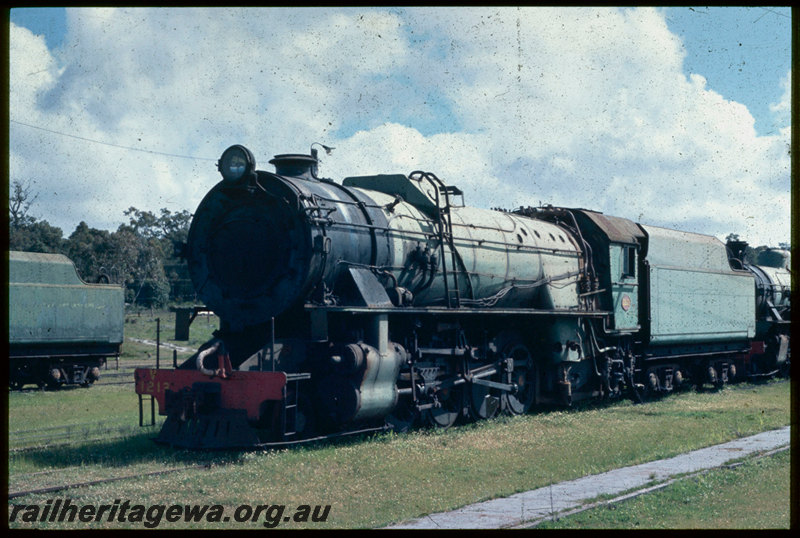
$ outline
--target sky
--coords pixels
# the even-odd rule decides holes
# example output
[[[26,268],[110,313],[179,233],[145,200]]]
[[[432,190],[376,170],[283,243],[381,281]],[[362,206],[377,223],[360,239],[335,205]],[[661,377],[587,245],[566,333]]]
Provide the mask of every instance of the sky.
[[[272,170],[268,162],[276,153],[307,153],[315,141],[336,149],[321,159],[320,174],[338,181],[347,176],[426,170],[463,190],[466,204],[483,208],[552,205],[586,208],[656,226],[725,237],[732,232],[755,246],[790,242],[790,154],[791,10],[786,7],[553,7],[453,7],[365,8],[12,8],[9,21],[9,177],[38,195],[29,213],[71,234],[81,220],[96,228],[113,230],[126,221],[125,209],[194,211],[205,193],[220,179],[215,163],[226,147],[240,143],[252,150],[261,169]]]

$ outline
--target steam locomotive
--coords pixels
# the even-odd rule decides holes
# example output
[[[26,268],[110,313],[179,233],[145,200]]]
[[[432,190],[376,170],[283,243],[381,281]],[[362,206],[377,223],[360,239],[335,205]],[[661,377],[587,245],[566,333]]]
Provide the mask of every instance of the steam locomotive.
[[[570,405],[579,399],[628,397],[641,400],[692,385],[719,387],[738,378],[788,373],[790,312],[789,251],[775,250],[757,267],[744,261],[745,242],[728,247],[714,237],[645,225],[584,209],[522,207],[513,211],[477,209],[464,204],[463,192],[429,172],[349,177],[338,183],[318,175],[318,153],[277,155],[270,161],[276,172],[258,170],[252,152],[237,144],[225,150],[217,164],[223,179],[208,192],[194,214],[187,242],[181,247],[197,294],[221,319],[219,331],[197,354],[175,369],[138,369],[135,386],[140,398],[151,396],[166,419],[157,441],[191,449],[262,447],[388,427],[401,431],[422,423],[445,428],[460,420],[490,419],[499,413],[520,414],[542,404]]]

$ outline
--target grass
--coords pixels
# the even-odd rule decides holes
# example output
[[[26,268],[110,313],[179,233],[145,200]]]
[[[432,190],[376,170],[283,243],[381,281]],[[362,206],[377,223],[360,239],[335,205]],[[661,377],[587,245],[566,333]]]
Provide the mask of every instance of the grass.
[[[693,477],[682,479],[658,491],[622,502],[599,507],[554,521],[543,522],[536,528],[557,529],[576,529],[583,528],[606,529],[784,529],[790,527],[790,450],[770,456],[745,462],[740,466],[715,470]]]
[[[9,393],[8,410],[9,449],[13,449],[36,442],[37,432],[19,434],[14,432],[39,430],[39,439],[60,437],[64,441],[70,441],[82,435],[93,438],[103,435],[121,436],[144,435],[142,430],[136,431],[138,423],[138,399],[131,385],[109,385],[105,383],[121,381],[126,379],[103,374],[114,374],[116,363],[111,360],[107,370],[102,370],[100,381],[89,388],[71,386],[55,391],[41,391],[30,388]],[[189,342],[174,340],[175,314],[167,311],[141,311],[125,314],[124,338],[119,365],[120,371],[128,372],[127,364],[138,365],[155,360],[156,351],[155,345],[140,343],[136,340],[147,340],[156,341],[157,325],[156,319],[160,319],[161,342],[192,349],[196,349],[211,338],[211,333],[220,325],[217,316],[198,316],[191,326]],[[172,353],[169,348],[161,347],[161,367],[172,367]],[[192,351],[178,351],[178,362],[183,361],[191,355]],[[54,431],[55,426],[66,426]]]
[[[644,405],[621,402],[604,406],[587,406],[579,410],[561,410],[472,424],[445,431],[422,430],[403,435],[383,434],[275,451],[201,453],[166,449],[147,440],[154,432],[54,449],[13,454],[9,458],[10,489],[57,480],[59,473],[31,476],[21,474],[77,466],[80,472],[70,472],[75,481],[207,463],[222,464],[207,470],[192,470],[16,499],[15,503],[45,503],[48,499],[70,497],[74,503],[112,503],[116,498],[144,504],[222,504],[230,514],[240,504],[283,504],[290,510],[299,505],[332,505],[326,523],[280,523],[288,528],[365,528],[379,526],[624,466],[666,457],[790,424],[790,383],[774,382],[762,385],[741,385],[713,393],[684,393]],[[66,413],[79,419],[113,415],[122,420],[138,421],[132,387],[119,386],[116,391],[83,390],[82,395],[96,394],[90,405],[76,399],[56,406],[55,400],[42,400],[37,419],[25,400],[10,394],[10,430],[28,421],[56,422]],[[161,528],[261,528],[260,523],[170,523],[162,522]],[[95,522],[90,527],[141,527],[141,523]],[[41,524],[45,528],[78,528],[82,523]],[[15,521],[12,526],[32,526]],[[788,505],[788,496],[780,498]]]
[[[219,326],[219,318],[214,315],[198,315],[190,327],[189,341],[175,341],[175,313],[166,311],[142,311],[126,314],[125,318],[124,335],[125,339],[120,357],[121,361],[133,360],[138,361],[145,359],[155,359],[155,349],[153,345],[137,342],[137,340],[149,340],[155,342],[160,324],[160,342],[175,345],[184,348],[195,349],[212,338],[212,334]],[[171,366],[172,350],[164,348],[160,352],[162,364],[166,367]],[[190,356],[193,352],[187,351],[178,351],[178,360],[180,361]]]

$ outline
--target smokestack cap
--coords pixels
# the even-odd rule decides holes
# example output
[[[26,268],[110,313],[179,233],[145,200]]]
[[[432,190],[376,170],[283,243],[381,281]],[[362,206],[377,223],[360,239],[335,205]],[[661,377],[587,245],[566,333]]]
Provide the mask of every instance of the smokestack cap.
[[[313,156],[300,154],[282,154],[273,156],[275,157],[268,162],[274,165],[276,170],[276,174],[307,179],[316,179],[318,159]]]

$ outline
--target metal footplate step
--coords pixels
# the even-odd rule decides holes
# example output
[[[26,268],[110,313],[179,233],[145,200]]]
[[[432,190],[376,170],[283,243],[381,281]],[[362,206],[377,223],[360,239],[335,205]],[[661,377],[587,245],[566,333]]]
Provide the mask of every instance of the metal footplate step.
[[[298,434],[298,417],[299,401],[300,381],[310,379],[310,374],[306,373],[301,373],[297,374],[287,374],[287,384],[283,388],[283,396],[282,439],[286,440]],[[293,385],[290,390],[289,384]]]
[[[290,396],[285,396],[284,399],[285,403],[284,407],[283,426],[284,429],[283,434],[283,438],[286,439],[296,434],[297,432],[297,422],[298,392],[296,388],[293,392],[293,398],[290,399]]]

